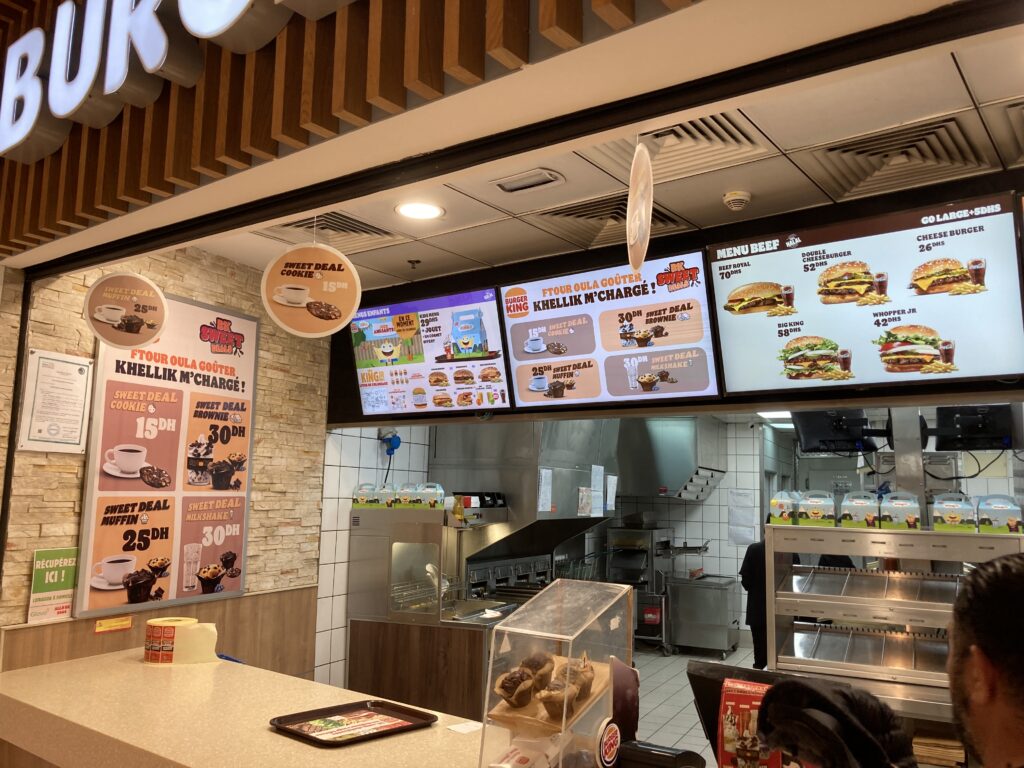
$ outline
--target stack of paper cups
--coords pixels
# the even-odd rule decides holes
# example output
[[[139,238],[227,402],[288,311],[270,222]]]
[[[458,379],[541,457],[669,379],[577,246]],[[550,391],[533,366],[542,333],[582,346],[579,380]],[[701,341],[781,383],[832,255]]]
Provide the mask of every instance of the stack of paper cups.
[[[152,664],[170,664],[195,663],[215,661],[217,657],[215,652],[217,632],[214,624],[200,624],[197,619],[186,617],[166,617],[147,621],[144,657],[144,662]]]

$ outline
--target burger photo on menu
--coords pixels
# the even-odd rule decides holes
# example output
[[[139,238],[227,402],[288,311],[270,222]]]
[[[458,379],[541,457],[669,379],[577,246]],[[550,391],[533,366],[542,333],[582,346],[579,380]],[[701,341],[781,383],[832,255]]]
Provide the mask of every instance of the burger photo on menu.
[[[739,286],[728,295],[724,310],[734,314],[746,314],[758,312],[765,312],[784,305],[783,288],[781,284],[773,282],[756,282]]]
[[[839,345],[833,340],[818,336],[800,336],[789,340],[780,353],[778,358],[784,363],[783,374],[790,379],[814,379],[825,378],[827,374],[840,372]]]
[[[944,258],[929,261],[922,264],[913,270],[910,287],[914,289],[918,295],[925,295],[950,292],[958,285],[972,283],[968,269],[957,259]]]
[[[865,262],[856,260],[837,263],[821,272],[818,278],[818,287],[817,291],[820,301],[824,304],[833,304],[854,302],[867,294],[874,292],[874,276],[870,268]]]
[[[954,346],[952,342],[942,340],[936,330],[928,326],[913,324],[891,327],[873,343],[880,345],[880,357],[885,370],[892,373],[914,372],[929,373],[944,373],[956,370],[953,361]]]

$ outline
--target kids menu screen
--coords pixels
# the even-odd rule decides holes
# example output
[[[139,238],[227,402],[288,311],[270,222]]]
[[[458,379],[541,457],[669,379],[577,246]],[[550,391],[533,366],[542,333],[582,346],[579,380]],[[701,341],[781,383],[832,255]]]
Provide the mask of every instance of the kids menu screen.
[[[711,396],[718,394],[702,256],[698,252],[647,261],[637,274],[628,265],[511,286],[501,289],[517,406],[527,407],[595,403],[616,403]]]
[[[350,326],[363,415],[506,409],[511,406],[494,289],[358,310]]]
[[[726,388],[731,393],[785,389],[937,381],[953,379],[1016,376],[1024,372],[1024,326],[1021,309],[1021,289],[1012,196],[1005,194],[712,247],[710,256]]]

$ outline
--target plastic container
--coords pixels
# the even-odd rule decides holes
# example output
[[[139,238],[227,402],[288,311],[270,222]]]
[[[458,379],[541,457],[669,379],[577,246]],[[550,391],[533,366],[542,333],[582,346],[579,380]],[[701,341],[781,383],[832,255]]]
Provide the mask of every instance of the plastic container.
[[[867,492],[852,492],[845,495],[841,505],[839,523],[840,527],[853,528],[877,528],[879,524],[879,504],[876,494]]]
[[[445,493],[443,488],[440,484],[431,482],[419,484],[417,488],[419,496],[422,502],[431,508],[439,508],[443,506],[445,497]]]

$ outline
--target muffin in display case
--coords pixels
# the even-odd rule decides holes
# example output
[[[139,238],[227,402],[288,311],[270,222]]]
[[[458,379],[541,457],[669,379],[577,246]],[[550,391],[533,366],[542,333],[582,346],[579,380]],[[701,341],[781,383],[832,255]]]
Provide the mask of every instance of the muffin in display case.
[[[538,762],[532,764],[556,766],[598,765],[603,752],[606,760],[617,747],[622,732],[635,729],[638,705],[635,690],[614,690],[621,677],[613,673],[616,667],[628,670],[632,662],[632,590],[629,586],[559,579],[494,628],[487,692],[487,703],[480,759],[481,768],[517,761],[518,756],[535,756]]]

